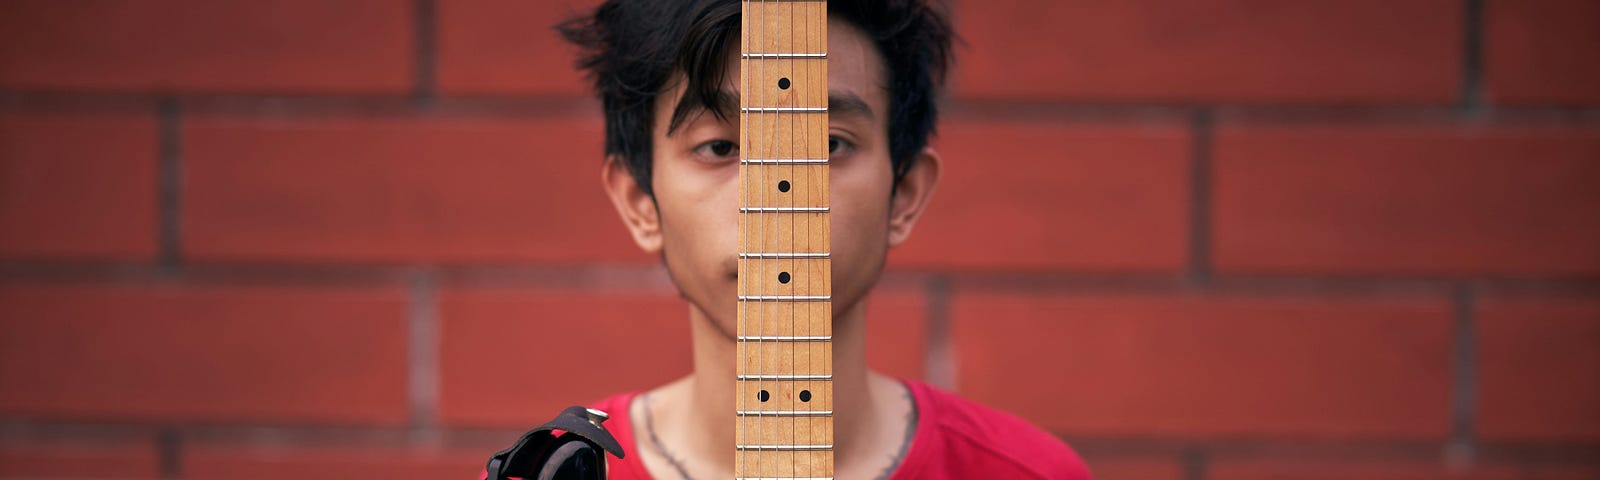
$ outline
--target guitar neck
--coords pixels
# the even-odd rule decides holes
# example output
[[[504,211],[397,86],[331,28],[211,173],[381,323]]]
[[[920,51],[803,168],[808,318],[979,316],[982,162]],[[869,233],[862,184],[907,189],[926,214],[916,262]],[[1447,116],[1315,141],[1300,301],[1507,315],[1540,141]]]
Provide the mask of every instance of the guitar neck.
[[[739,478],[833,478],[833,455],[831,259],[829,253],[829,192],[826,34],[827,20],[825,0],[743,1],[741,41],[739,287],[737,327],[736,474]]]

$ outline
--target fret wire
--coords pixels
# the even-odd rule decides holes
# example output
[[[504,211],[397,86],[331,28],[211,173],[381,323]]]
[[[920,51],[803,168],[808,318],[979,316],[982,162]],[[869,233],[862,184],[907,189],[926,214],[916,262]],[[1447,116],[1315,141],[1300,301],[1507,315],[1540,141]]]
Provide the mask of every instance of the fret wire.
[[[804,59],[823,59],[827,58],[827,53],[742,53],[741,56],[746,59],[793,59],[797,58]]]
[[[776,302],[780,301],[801,302],[831,301],[831,296],[825,295],[741,295],[737,297],[739,301],[771,301]]]
[[[775,381],[782,380],[798,381],[815,380],[832,380],[831,374],[808,375],[800,374],[750,374],[746,375],[737,375],[737,380],[771,380]]]
[[[739,213],[829,213],[829,207],[739,207]]]
[[[817,410],[813,411],[805,410],[779,410],[771,411],[749,410],[736,411],[737,416],[745,417],[749,416],[762,417],[770,416],[775,417],[812,417],[833,416],[833,410]]]
[[[740,259],[828,259],[831,254],[826,252],[818,253],[768,253],[742,252],[738,254]]]
[[[738,450],[775,451],[824,451],[833,449],[832,444],[826,445],[736,445]]]
[[[744,165],[827,165],[830,159],[790,158],[784,158],[782,159],[741,159],[740,163]]]
[[[748,113],[826,113],[829,111],[828,107],[741,107],[741,112]]]

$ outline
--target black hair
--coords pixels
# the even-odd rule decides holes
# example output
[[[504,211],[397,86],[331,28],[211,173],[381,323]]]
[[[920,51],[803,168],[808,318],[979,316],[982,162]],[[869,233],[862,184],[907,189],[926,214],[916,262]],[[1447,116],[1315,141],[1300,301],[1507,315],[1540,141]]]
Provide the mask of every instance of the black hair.
[[[676,76],[682,74],[687,87],[669,122],[669,133],[691,113],[703,109],[721,118],[726,114],[718,103],[721,88],[725,83],[729,48],[739,41],[741,0],[608,0],[591,12],[563,22],[555,28],[570,42],[582,49],[576,66],[586,72],[602,102],[605,121],[605,154],[623,159],[639,187],[652,195],[652,134],[655,100]],[[900,181],[935,130],[937,121],[936,97],[952,60],[952,31],[942,9],[923,0],[829,0],[829,18],[837,18],[860,29],[871,40],[885,63],[889,104],[888,139],[895,186]]]

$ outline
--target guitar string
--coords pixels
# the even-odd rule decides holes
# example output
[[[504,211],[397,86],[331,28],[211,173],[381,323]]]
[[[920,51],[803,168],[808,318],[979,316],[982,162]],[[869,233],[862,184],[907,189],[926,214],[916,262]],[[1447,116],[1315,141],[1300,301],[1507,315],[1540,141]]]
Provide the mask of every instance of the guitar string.
[[[766,374],[764,335],[767,318],[760,298],[758,295],[757,358],[757,375]],[[765,441],[764,428],[764,418],[765,408],[757,407],[756,438],[756,477],[764,477],[763,462],[765,455],[759,447]],[[767,4],[766,0],[762,0],[760,6],[759,23],[756,27],[756,52],[765,52],[767,48],[766,42]],[[758,229],[760,250],[766,251],[765,210],[758,210],[756,216],[760,222]],[[766,261],[757,261],[756,285],[761,285],[766,276]],[[745,84],[740,87],[749,95],[741,95],[748,103],[760,98],[750,84]],[[758,184],[758,199],[768,198],[764,190],[759,190],[760,186],[767,183],[768,169],[763,166],[760,170],[762,179]],[[756,62],[756,80],[764,79],[765,67],[764,63],[759,58]],[[758,388],[762,388],[762,376],[757,376]],[[776,401],[775,395],[767,394],[768,401]],[[763,113],[757,113],[757,121],[762,118]],[[770,149],[771,141],[762,147]],[[771,391],[776,392],[776,381]],[[765,206],[766,202],[762,201],[760,206]],[[768,105],[756,105],[763,108]],[[762,134],[757,130],[757,135]]]
[[[814,169],[814,166],[805,166],[806,180],[806,204],[815,206],[814,199],[811,195],[819,184],[815,179],[811,178],[811,173]],[[811,130],[817,125],[811,125],[811,123],[806,123],[805,130],[802,131],[803,145],[805,143],[806,157],[813,157],[811,150],[815,147],[811,138]],[[806,451],[806,477],[816,477],[816,473],[813,469],[816,464],[816,453],[811,453],[811,451]],[[805,332],[806,336],[811,336],[811,322],[816,319],[816,311],[813,306],[806,309],[806,319]],[[819,294],[810,290],[819,283],[813,282],[811,275],[819,271],[811,266],[806,276],[806,294]],[[814,424],[806,424],[806,443],[813,446],[816,441]],[[813,75],[811,75],[811,62],[803,62],[805,65],[805,74],[806,82],[800,83],[800,85],[813,85]],[[806,223],[806,233],[805,237],[806,251],[812,251],[813,245],[811,245],[811,220]],[[811,349],[810,344],[806,344],[806,365],[810,366],[814,364],[815,359],[811,353]],[[810,38],[811,30],[811,15],[810,11],[806,11],[805,22],[806,35]],[[809,389],[816,389],[816,384],[810,381],[806,381],[806,386]],[[822,307],[825,316],[831,310],[826,307]],[[825,221],[831,214],[822,214],[821,218]],[[814,48],[806,48],[805,53],[813,53]],[[821,85],[827,86],[826,78],[822,78]],[[822,93],[825,97],[827,92],[825,87]],[[826,44],[821,51],[827,51]],[[827,302],[827,306],[832,306],[832,302]],[[827,182],[826,177],[821,182]],[[826,270],[821,274],[827,274]],[[817,396],[813,393],[813,399]],[[826,154],[826,148],[823,153]]]
[[[794,61],[791,57],[788,61],[788,72],[792,78],[793,89],[788,96],[792,106],[802,106],[801,98],[804,98],[800,92],[809,84],[809,79],[801,75],[794,68]],[[798,158],[810,158],[809,150],[803,147],[796,149],[794,142],[796,138],[796,124],[802,116],[797,114],[789,116],[790,124],[791,156]],[[790,36],[789,47],[785,52],[800,53],[805,51],[796,47],[797,42],[793,41],[796,29],[794,23],[795,9],[803,8],[791,2],[789,19]],[[800,404],[796,402],[799,392],[803,392],[810,384],[809,380],[796,381],[797,386],[802,386],[798,389],[792,389],[790,402],[793,410],[801,410]],[[806,442],[796,442],[794,431],[798,429],[798,424],[802,421],[797,419],[791,423],[791,444],[801,443],[809,445],[813,444],[808,437]],[[801,476],[798,467],[802,453],[797,452],[791,455],[793,465],[792,469],[796,476]],[[806,216],[807,231],[809,232],[810,214],[798,214],[791,217],[791,232],[799,232],[794,223],[795,217]],[[795,350],[804,344],[809,349],[810,343],[792,343],[791,354],[791,368],[795,368],[797,364],[794,360]],[[809,473],[812,457],[811,451],[807,451],[803,454],[807,460],[805,464]],[[790,336],[794,336],[794,310],[791,310]],[[808,303],[804,308],[806,312],[805,318],[809,319],[813,306]],[[801,251],[812,252],[808,240]],[[805,128],[800,126],[798,136],[805,138]],[[813,186],[808,180],[801,188],[809,189]],[[807,285],[809,285],[811,269],[807,268]],[[808,289],[804,292],[808,295],[816,294]],[[795,309],[803,308],[796,304]],[[815,372],[807,371],[808,375]],[[811,261],[806,261],[807,266]],[[806,144],[802,141],[801,146]],[[811,364],[807,363],[808,369]],[[805,168],[797,166],[794,168]],[[802,105],[809,107],[810,105]]]
[[[749,50],[750,18],[748,14],[750,10],[750,0],[745,0],[742,4],[741,20],[746,26],[741,35],[741,51]],[[749,263],[741,254],[739,269],[739,295],[747,295]],[[740,156],[744,157],[750,152],[746,148],[749,133],[743,127],[748,124],[748,114],[741,110],[740,115]],[[741,186],[741,204],[749,205],[749,173],[745,164],[739,166]],[[741,215],[739,220],[742,252],[749,253],[749,235],[750,227],[747,215]],[[749,345],[741,340],[736,349],[739,354],[739,374],[748,373]],[[739,301],[739,320],[741,333],[749,336],[749,309],[746,301]],[[738,409],[745,410],[747,389],[744,377],[736,377]],[[744,417],[737,417],[736,445],[746,443]],[[745,456],[742,451],[736,448],[736,469],[739,477],[744,475]],[[749,76],[743,57],[741,55],[741,85],[747,85]]]
[[[795,75],[793,60],[789,60],[787,67],[784,71],[791,77],[796,77],[791,80],[791,90],[788,97],[790,105],[797,106],[801,102],[795,101],[802,84],[795,81],[802,79]],[[791,3],[786,5],[790,9],[788,18],[789,22],[789,46],[786,50],[795,51],[794,32],[795,4]],[[795,119],[799,115],[790,115],[790,128],[789,132],[790,146],[790,158],[803,158],[796,150],[794,141],[796,134],[794,126]],[[794,266],[799,260],[790,260],[791,283],[789,295],[794,296],[794,285],[798,283],[794,277],[801,273]],[[790,309],[789,334],[792,338],[795,334],[795,312],[800,306],[792,303]],[[790,444],[795,443],[799,420],[791,420],[790,425]],[[795,218],[801,215],[790,215],[791,222],[790,239],[792,252],[796,233]],[[798,461],[799,454],[791,454],[791,473],[799,477]],[[791,357],[790,362],[791,370],[795,370],[795,351],[799,343],[791,343],[790,353]],[[809,182],[805,185],[794,185],[793,191],[810,187]],[[789,166],[789,177],[798,180],[793,174],[796,166]],[[790,205],[794,205],[793,199],[797,196],[798,191],[789,195]],[[790,410],[799,410],[798,405]],[[807,295],[813,293],[806,290]]]

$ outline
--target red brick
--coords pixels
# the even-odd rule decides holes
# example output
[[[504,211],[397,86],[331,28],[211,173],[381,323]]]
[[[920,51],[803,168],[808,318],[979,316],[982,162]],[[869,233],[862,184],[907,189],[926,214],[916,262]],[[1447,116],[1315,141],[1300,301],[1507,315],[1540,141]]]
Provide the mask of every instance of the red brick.
[[[157,246],[157,125],[152,115],[38,115],[0,114],[0,256],[14,258],[61,258],[141,261],[155,259]]]
[[[686,305],[665,295],[626,293],[582,293],[536,290],[450,288],[441,293],[441,419],[451,425],[523,427],[545,419],[568,405],[592,402],[609,395],[653,387],[685,375],[692,370]],[[886,291],[875,294],[868,303],[868,362],[876,369],[898,378],[923,379],[926,305],[920,295],[902,291]],[[507,339],[538,339],[569,334],[607,340],[603,343],[539,342],[530,349],[495,347]],[[570,371],[528,360],[532,356],[548,358],[585,358],[586,369]],[[506,378],[539,378],[539,382],[514,382]],[[652,364],[652,368],[639,368],[641,362]]]
[[[1593,276],[1600,270],[1600,191],[1593,187],[1600,179],[1600,130],[1583,128],[1311,125],[1227,125],[1218,130],[1215,149],[1214,258],[1218,270],[1233,273],[1282,273]]]
[[[1453,467],[1436,463],[1394,460],[1305,460],[1251,459],[1247,460],[1217,460],[1212,462],[1210,474],[1206,478],[1214,480],[1498,480],[1592,480],[1600,471],[1592,468],[1506,465],[1486,465]]]
[[[1099,458],[1092,457],[1084,459],[1093,473],[1093,478],[1097,480],[1180,480],[1185,478],[1183,466],[1176,458],[1168,459],[1129,457],[1107,457]]]
[[[1190,136],[1180,124],[1104,125],[1061,123],[962,122],[945,126],[938,146],[945,161],[941,183],[925,216],[908,242],[891,254],[893,265],[901,267],[1018,270],[1078,269],[1132,271],[1179,271],[1187,262]]]
[[[499,94],[574,95],[586,92],[582,74],[573,67],[578,50],[568,46],[553,27],[597,2],[590,0],[569,0],[538,2],[507,0],[453,0],[438,3],[438,88],[444,93],[462,95]]]
[[[958,293],[952,304],[953,333],[959,361],[958,390],[974,399],[1022,415],[1045,428],[1077,435],[1139,435],[1198,437],[1273,437],[1441,439],[1449,432],[1450,312],[1444,301],[1399,299],[1148,296],[1037,296]]]
[[[186,449],[181,465],[182,479],[276,480],[281,479],[320,480],[341,480],[363,478],[379,478],[389,480],[430,480],[451,479],[468,480],[478,478],[492,449],[478,450],[396,446],[391,447],[276,445],[223,445],[219,446],[202,446]]]
[[[383,289],[189,286],[177,285],[125,286],[62,284],[39,286],[0,285],[0,353],[0,415],[29,418],[76,420],[306,423],[400,425],[406,420],[407,305],[402,292]]]
[[[140,91],[198,90],[224,92],[301,92],[408,93],[414,77],[411,0],[220,2],[205,0],[101,0],[90,2],[59,2],[48,0],[9,2],[9,14],[0,19],[0,57],[7,61],[0,69],[0,86],[21,89],[69,90],[74,89]]]
[[[162,478],[157,446],[152,440],[134,441],[46,441],[10,439],[0,441],[0,479],[28,479],[35,480],[100,478],[130,480],[156,480]]]
[[[186,256],[205,261],[508,262],[584,263],[602,261],[646,262],[650,259],[638,251],[601,189],[601,127],[597,122],[571,120],[491,120],[388,118],[329,118],[273,120],[209,117],[195,119],[184,127],[186,178],[183,200],[183,242]]]
[[[1490,0],[1485,3],[1484,64],[1485,89],[1492,102],[1503,104],[1600,104],[1600,64],[1594,60],[1600,53],[1600,4],[1589,0]]]
[[[610,395],[651,388],[688,374],[693,369],[686,304],[662,293],[554,291],[501,288],[446,288],[439,295],[441,326],[439,417],[443,423],[454,426],[488,426],[529,429],[570,405],[592,403]]]
[[[1167,102],[1289,102],[1447,104],[1458,98],[1461,67],[1461,2],[1438,0],[1328,0],[1281,2],[1245,0],[1030,1],[1008,0],[991,2],[964,2],[957,14],[957,30],[970,44],[954,73],[957,95],[970,98],[1016,100],[1057,99],[1065,100]]]
[[[1521,298],[1503,298],[1485,300],[1477,316],[1479,353],[1479,400],[1477,432],[1481,437],[1494,440],[1570,440],[1595,441],[1600,438],[1600,364],[1600,301]]]
[[[866,320],[867,360],[869,367],[896,378],[922,380],[925,376],[927,300],[921,295],[911,291],[879,290],[873,292],[868,301]]]

